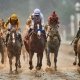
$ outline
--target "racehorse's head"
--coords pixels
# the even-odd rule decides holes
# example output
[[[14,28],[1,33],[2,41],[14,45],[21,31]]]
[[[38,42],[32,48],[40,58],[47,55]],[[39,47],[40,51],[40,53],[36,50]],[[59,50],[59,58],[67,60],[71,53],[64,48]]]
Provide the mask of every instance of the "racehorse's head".
[[[10,39],[12,43],[15,43],[16,41],[17,33],[16,35],[16,30],[14,29],[12,29],[10,33]]]
[[[37,34],[39,38],[41,36],[41,32],[40,27],[41,26],[37,25]]]

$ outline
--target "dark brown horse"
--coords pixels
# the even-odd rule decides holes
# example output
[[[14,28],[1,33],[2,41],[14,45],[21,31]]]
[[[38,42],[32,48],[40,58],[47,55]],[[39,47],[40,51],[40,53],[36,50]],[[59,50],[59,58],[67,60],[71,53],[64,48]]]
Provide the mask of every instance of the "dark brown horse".
[[[12,72],[12,60],[14,56],[16,60],[15,66],[16,68],[16,73],[17,71],[17,67],[21,68],[20,60],[21,50],[21,44],[19,40],[18,36],[15,29],[12,29],[10,32],[7,45],[8,56],[9,60],[10,68],[10,72]]]
[[[58,53],[60,45],[60,41],[59,37],[61,37],[57,34],[59,34],[57,28],[53,27],[52,29],[49,25],[47,29],[49,28],[47,35],[47,43],[45,51],[46,51],[47,61],[47,65],[50,66],[51,66],[50,55],[50,53],[54,53],[54,59],[55,71],[57,68],[57,64],[56,66],[57,61]]]
[[[77,44],[77,53],[75,55],[75,60],[73,64],[76,65],[77,61],[77,56],[78,58],[78,65],[80,68],[80,39],[79,37]]]
[[[4,46],[5,48],[4,41],[4,40],[2,36],[0,34],[0,51],[2,59],[1,57],[1,62],[3,65],[4,61],[4,53],[5,49]]]
[[[37,29],[33,29],[31,33],[30,34],[29,40],[25,39],[24,42],[25,47],[26,49],[29,54],[29,63],[30,67],[29,68],[30,70],[33,69],[32,59],[35,52],[36,54],[37,52],[37,64],[36,69],[39,70],[41,69],[42,65],[43,53],[45,46],[45,40],[43,32],[42,34],[41,31],[37,31]]]

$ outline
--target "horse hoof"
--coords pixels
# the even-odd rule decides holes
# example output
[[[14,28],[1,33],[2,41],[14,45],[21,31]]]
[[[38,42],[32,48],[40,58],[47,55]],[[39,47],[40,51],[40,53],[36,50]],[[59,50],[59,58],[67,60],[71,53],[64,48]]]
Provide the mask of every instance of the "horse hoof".
[[[17,66],[16,62],[15,65],[16,66]]]
[[[47,63],[47,64],[50,68],[51,64],[51,63]]]
[[[18,71],[15,71],[15,74],[18,74]]]
[[[78,63],[79,68],[80,67],[80,63]]]
[[[12,70],[11,72],[10,70],[9,74],[13,74]]]
[[[21,65],[18,65],[19,68],[21,68]]]
[[[57,67],[55,67],[55,71],[57,71]]]
[[[57,71],[57,66],[54,67],[55,71]]]
[[[33,68],[33,66],[30,66],[29,69],[32,70]]]
[[[1,63],[4,64],[4,60],[1,60]]]
[[[36,70],[40,70],[42,68],[40,67],[36,67]]]
[[[74,62],[73,65],[76,65],[76,62]]]

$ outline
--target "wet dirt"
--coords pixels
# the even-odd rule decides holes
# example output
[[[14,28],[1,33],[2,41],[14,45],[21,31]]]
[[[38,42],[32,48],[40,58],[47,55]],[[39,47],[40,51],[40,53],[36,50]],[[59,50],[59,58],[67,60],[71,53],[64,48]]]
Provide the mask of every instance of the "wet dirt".
[[[57,71],[54,70],[54,64],[53,59],[54,60],[52,57],[51,61],[52,59],[52,63],[53,65],[50,67],[49,68],[46,64],[46,58],[45,53],[44,51],[43,64],[42,69],[38,71],[35,69],[36,63],[37,62],[36,53],[35,54],[33,58],[33,62],[34,68],[33,70],[29,70],[29,65],[28,63],[29,61],[27,52],[24,51],[26,50],[22,51],[21,60],[21,64],[22,66],[19,70],[18,68],[18,73],[15,73],[15,65],[14,67],[15,63],[15,57],[13,60],[13,72],[11,75],[9,72],[9,64],[7,55],[5,52],[6,57],[5,55],[5,64],[2,65],[0,62],[0,80],[80,80],[80,67],[76,66],[78,65],[74,66],[73,67],[74,57],[74,53],[72,47],[73,46],[67,45],[61,45],[59,52],[58,59],[57,67]]]

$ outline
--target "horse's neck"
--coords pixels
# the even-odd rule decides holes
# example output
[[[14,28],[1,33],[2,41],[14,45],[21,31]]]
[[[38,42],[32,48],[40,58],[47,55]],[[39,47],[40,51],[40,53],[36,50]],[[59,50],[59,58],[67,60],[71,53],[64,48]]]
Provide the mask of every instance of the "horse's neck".
[[[50,25],[50,27],[54,29],[58,29],[59,26],[57,25]]]
[[[34,33],[30,36],[29,41],[32,42],[36,43],[37,42],[37,38],[36,33],[35,35]]]

